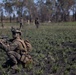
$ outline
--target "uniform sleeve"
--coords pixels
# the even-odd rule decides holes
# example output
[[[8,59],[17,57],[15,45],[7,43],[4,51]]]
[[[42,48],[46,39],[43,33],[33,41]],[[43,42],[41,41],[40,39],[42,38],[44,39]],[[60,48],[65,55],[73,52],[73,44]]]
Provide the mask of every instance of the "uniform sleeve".
[[[5,45],[4,48],[6,51],[13,51],[19,49],[20,50],[24,50],[23,46],[22,46],[21,42],[17,41],[13,42],[15,43],[12,43],[8,46]]]
[[[17,49],[19,45],[18,42],[15,42],[9,45],[11,46],[7,47],[9,48],[7,49],[12,51],[16,49],[16,47]]]
[[[8,46],[5,45],[4,48],[6,51],[12,51],[16,49],[17,47],[18,49],[18,45],[19,46],[17,41],[13,43],[12,43]]]

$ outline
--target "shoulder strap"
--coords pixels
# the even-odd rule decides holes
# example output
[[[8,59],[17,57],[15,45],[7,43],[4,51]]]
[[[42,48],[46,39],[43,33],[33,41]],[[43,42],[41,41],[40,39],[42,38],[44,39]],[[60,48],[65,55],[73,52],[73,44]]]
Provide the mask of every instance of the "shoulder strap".
[[[24,42],[24,40],[18,39],[16,39],[20,42],[21,42],[22,45],[25,50],[26,50],[26,46]]]

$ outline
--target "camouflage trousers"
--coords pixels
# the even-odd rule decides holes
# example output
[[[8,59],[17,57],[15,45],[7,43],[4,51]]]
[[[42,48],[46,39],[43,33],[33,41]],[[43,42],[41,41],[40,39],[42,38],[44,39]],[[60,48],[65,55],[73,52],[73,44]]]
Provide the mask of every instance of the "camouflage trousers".
[[[20,23],[20,28],[24,27],[23,26],[23,23]]]
[[[15,65],[16,64],[18,63],[18,60],[20,60],[21,56],[20,54],[14,51],[9,51],[8,54],[9,57]]]
[[[14,51],[9,51],[8,54],[9,58],[12,59],[12,60],[14,64],[18,64],[19,63],[18,60],[24,63],[28,63],[27,62],[32,60],[32,57],[28,54],[22,54],[22,55]]]
[[[22,62],[23,68],[26,63],[31,63],[32,61],[32,59],[30,55],[25,54],[21,55],[18,53],[14,51],[9,51],[8,54],[9,58],[13,60],[11,61],[15,64],[11,67],[14,69],[17,69],[17,65],[19,62],[20,60],[21,64]],[[19,60],[19,61],[18,62],[18,60]]]

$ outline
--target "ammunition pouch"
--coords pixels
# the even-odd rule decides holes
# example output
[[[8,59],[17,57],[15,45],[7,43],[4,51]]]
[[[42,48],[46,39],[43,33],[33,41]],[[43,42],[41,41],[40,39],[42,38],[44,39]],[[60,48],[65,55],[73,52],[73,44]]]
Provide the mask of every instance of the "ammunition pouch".
[[[22,61],[20,62],[26,63],[32,60],[31,56],[27,54],[27,55],[24,54],[22,55],[20,60]]]

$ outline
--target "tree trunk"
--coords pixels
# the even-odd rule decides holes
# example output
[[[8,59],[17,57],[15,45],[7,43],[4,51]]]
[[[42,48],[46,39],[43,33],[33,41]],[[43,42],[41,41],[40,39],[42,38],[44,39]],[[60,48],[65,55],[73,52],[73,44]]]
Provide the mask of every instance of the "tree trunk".
[[[11,19],[12,19],[10,15],[10,22],[11,24]]]

